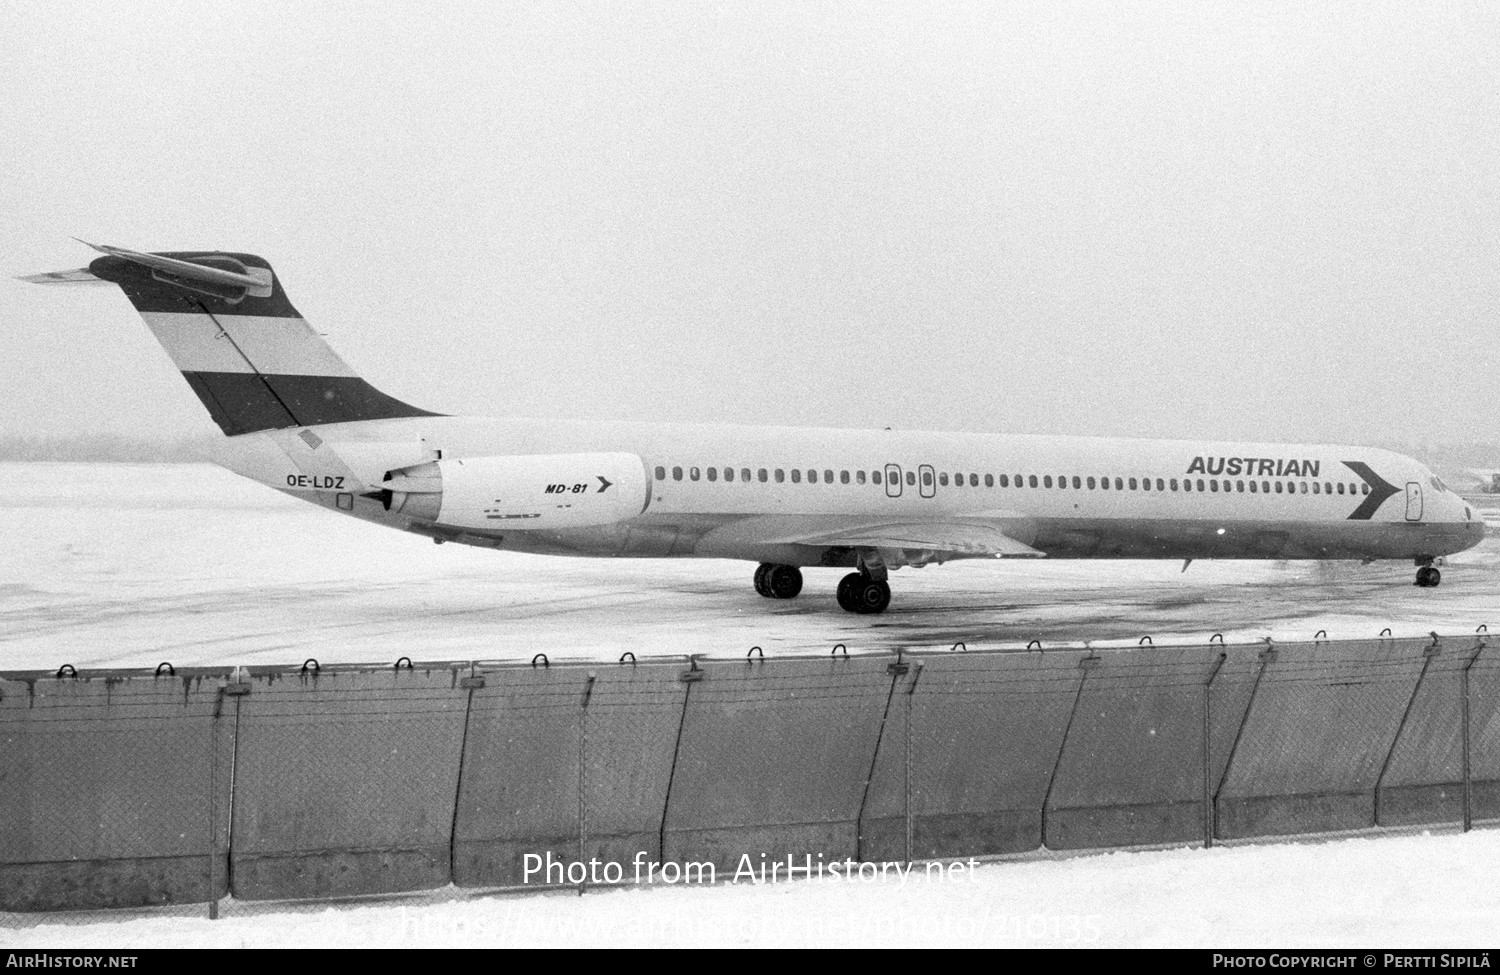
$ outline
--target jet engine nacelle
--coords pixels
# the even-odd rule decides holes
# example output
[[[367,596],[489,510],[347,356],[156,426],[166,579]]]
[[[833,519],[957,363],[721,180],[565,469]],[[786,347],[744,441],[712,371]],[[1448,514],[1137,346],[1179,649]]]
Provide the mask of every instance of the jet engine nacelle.
[[[389,510],[443,525],[495,531],[566,529],[610,524],[639,515],[647,506],[651,487],[644,461],[637,455],[622,453],[497,456],[436,461],[393,472],[381,485],[389,493]]]

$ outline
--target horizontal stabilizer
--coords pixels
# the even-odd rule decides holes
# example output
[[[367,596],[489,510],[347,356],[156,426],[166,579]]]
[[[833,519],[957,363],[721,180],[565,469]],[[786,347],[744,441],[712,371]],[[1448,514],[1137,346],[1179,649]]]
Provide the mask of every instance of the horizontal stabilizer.
[[[230,258],[216,257],[190,261],[116,247],[80,241],[95,250],[151,269],[159,280],[191,287],[188,282],[209,286],[211,292],[232,299],[235,295],[265,298],[272,294],[272,274],[268,269],[251,267]],[[211,260],[215,266],[201,262]]]
[[[110,284],[114,283],[99,278],[86,268],[75,270],[54,272],[18,277],[17,280],[40,284]]]

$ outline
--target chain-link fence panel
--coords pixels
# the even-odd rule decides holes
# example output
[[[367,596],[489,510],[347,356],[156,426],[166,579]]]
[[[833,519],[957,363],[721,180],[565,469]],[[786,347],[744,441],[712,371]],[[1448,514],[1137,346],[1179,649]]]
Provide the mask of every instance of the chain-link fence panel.
[[[567,865],[580,859],[581,783],[584,699],[591,696],[597,668],[581,665],[546,665],[540,662],[529,666],[502,663],[477,665],[476,673],[484,685],[474,690],[463,756],[463,767],[453,845],[453,878],[459,886],[534,886],[567,883]]]
[[[713,863],[720,874],[750,868],[758,877],[761,866],[793,861],[800,867],[819,859],[840,860],[857,856],[858,819],[891,690],[893,655],[703,661],[700,678],[690,684],[663,831],[663,862]]]
[[[1467,725],[1469,732],[1469,773],[1470,795],[1468,805],[1468,820],[1500,820],[1500,647],[1488,646],[1480,651],[1468,671]]]
[[[1251,704],[1234,745],[1225,778],[1216,796],[1216,834],[1224,838],[1281,835],[1360,828],[1375,825],[1374,794],[1378,779],[1417,686],[1426,658],[1422,651],[1428,641],[1383,639],[1368,641],[1317,642],[1279,645],[1267,657],[1252,690]]]
[[[1042,809],[1086,668],[1080,663],[1092,654],[1083,648],[1069,650],[923,653],[908,655],[909,672],[899,677],[889,710],[862,821],[861,857],[875,860],[908,860],[1023,852],[1042,846]]]
[[[1265,668],[1275,654],[1265,645],[1232,645],[1223,648],[1225,659],[1210,681],[1208,731],[1210,818],[1204,844],[1211,844],[1215,832],[1214,813],[1214,800],[1223,786],[1231,758],[1243,729],[1250,704]]]
[[[1146,648],[1098,651],[1097,663],[1087,668],[1046,803],[1044,841],[1053,850],[1200,840],[1205,836],[1207,761],[1206,717],[1208,712],[1209,682],[1222,664],[1222,649],[1216,646]]]
[[[584,763],[581,787],[583,795],[583,857],[630,864],[632,877],[637,856],[649,863],[661,860],[661,831],[685,701],[692,683],[680,679],[691,670],[687,661],[632,661],[600,666],[582,718]]]
[[[236,698],[239,710],[233,821],[232,889],[236,897],[249,900],[340,896],[427,889],[445,885],[450,879],[450,844],[469,691],[463,686],[468,664],[419,664],[409,668],[251,669],[246,693]]]
[[[101,675],[0,674],[0,911],[38,911],[206,902],[224,895],[228,876],[226,859],[233,741],[232,708],[227,719],[221,710],[220,690],[227,682],[229,671],[197,669],[172,672],[165,666],[159,671],[115,671]]]
[[[1463,822],[1463,796],[1464,714],[1465,672],[1482,645],[1473,638],[1435,639],[1422,651],[1427,660],[1376,789],[1376,820],[1381,827]]]

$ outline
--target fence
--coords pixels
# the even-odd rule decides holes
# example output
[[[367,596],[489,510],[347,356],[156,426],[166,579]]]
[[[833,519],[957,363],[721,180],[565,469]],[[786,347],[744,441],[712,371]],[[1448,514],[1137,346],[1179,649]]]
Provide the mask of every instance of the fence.
[[[1458,824],[1500,818],[1500,663],[1479,636],[1092,649],[962,650],[731,659],[696,657],[577,663],[400,663],[394,667],[319,667],[0,674],[0,910],[31,911],[178,903],[344,896],[445,887],[580,886],[601,880],[596,863],[619,865],[607,883],[708,864],[721,877],[789,858],[877,861],[974,857],[1031,851],[1190,843],[1392,826]]]

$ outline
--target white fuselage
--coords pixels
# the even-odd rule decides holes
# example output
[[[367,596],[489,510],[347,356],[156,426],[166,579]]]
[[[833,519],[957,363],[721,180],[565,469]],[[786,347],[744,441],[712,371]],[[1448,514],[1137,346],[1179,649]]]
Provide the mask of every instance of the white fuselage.
[[[423,417],[324,425],[312,429],[329,447],[363,443],[363,456],[392,445],[392,466],[403,466],[428,449],[446,459],[597,452],[639,455],[651,488],[643,512],[614,524],[548,531],[459,528],[404,516],[365,496],[342,497],[270,444],[295,436],[296,429],[230,437],[233,454],[222,462],[238,472],[336,510],[443,540],[549,554],[642,557],[725,557],[808,566],[856,564],[848,547],[798,543],[830,526],[888,522],[983,523],[1051,558],[1132,558],[1426,559],[1470,548],[1484,536],[1483,522],[1421,463],[1400,454],[1364,447],[959,433]],[[898,566],[966,556],[919,547],[886,557]],[[299,473],[308,487],[287,487]]]

